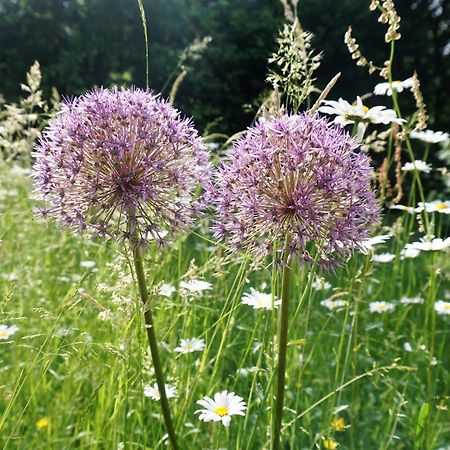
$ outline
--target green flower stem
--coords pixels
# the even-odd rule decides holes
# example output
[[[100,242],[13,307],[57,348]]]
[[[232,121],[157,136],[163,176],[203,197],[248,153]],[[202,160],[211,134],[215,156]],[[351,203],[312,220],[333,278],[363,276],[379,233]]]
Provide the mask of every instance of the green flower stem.
[[[283,412],[285,381],[286,359],[287,347],[289,310],[290,291],[291,285],[291,270],[288,258],[286,254],[283,260],[284,263],[282,277],[282,286],[281,309],[280,319],[279,338],[278,363],[277,372],[277,384],[276,407],[273,425],[273,435],[272,450],[280,450],[281,429]]]
[[[174,450],[179,450],[169,408],[168,401],[166,394],[165,386],[158,348],[154,324],[150,307],[147,286],[143,266],[142,248],[138,245],[134,245],[132,250],[136,276],[138,283],[140,296],[144,307],[144,311],[145,325],[155,373],[158,388],[160,396],[160,403],[166,428],[171,445]]]

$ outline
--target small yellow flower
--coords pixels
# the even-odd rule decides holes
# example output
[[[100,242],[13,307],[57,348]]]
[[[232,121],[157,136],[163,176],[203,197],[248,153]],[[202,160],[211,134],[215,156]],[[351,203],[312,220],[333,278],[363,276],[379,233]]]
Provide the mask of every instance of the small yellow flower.
[[[338,445],[338,444],[334,439],[330,438],[328,439],[324,439],[322,443],[323,448],[327,450],[333,450],[337,449]]]
[[[50,419],[46,417],[44,417],[40,419],[36,422],[36,427],[39,429],[44,429],[49,427],[50,425]]]
[[[296,382],[295,387],[298,391],[299,390],[302,388],[302,383],[300,382]]]
[[[335,430],[336,431],[340,431],[344,429],[345,429],[345,422],[343,418],[341,417],[334,417],[331,422],[331,428]]]

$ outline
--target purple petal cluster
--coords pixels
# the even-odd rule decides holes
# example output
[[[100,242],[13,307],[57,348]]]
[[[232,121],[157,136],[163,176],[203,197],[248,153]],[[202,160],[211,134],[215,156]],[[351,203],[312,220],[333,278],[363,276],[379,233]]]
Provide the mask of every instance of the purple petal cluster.
[[[137,89],[99,89],[66,102],[61,112],[49,123],[35,149],[33,174],[37,189],[44,199],[44,213],[55,218],[62,224],[76,230],[89,230],[99,235],[115,238],[128,238],[132,235],[145,242],[151,238],[161,242],[166,232],[172,233],[190,226],[201,205],[198,198],[199,186],[205,188],[209,185],[210,175],[209,159],[205,147],[190,120],[181,118],[179,112],[167,102],[152,93]]]
[[[340,127],[332,124],[320,116],[302,115],[288,115],[260,122],[233,146],[224,163],[219,167],[214,195],[217,212],[217,217],[214,227],[216,237],[226,240],[234,252],[246,251],[257,257],[263,257],[273,252],[274,248],[294,254],[303,262],[315,260],[325,267],[332,267],[341,259],[352,253],[368,235],[371,225],[379,219],[379,207],[370,186],[372,170],[368,158],[364,153],[356,152],[357,143]]]

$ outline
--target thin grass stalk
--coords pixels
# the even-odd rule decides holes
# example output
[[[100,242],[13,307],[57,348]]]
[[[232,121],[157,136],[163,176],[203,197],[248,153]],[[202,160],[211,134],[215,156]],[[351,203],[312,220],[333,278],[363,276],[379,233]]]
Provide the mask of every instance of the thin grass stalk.
[[[159,392],[161,408],[163,415],[165,425],[171,445],[174,450],[179,450],[175,433],[171,417],[170,410],[166,393],[164,379],[159,354],[154,324],[149,302],[149,299],[143,264],[142,248],[138,245],[134,245],[132,251],[134,264],[140,295],[144,308],[144,312],[145,326],[152,358],[156,380]]]
[[[286,360],[288,331],[289,307],[291,284],[291,268],[289,262],[287,251],[283,259],[282,285],[281,308],[280,318],[279,337],[278,362],[277,367],[277,383],[276,406],[273,424],[273,435],[272,450],[280,450],[281,429],[283,412],[285,383]]]
[[[149,89],[149,51],[148,36],[147,23],[144,6],[143,5],[142,0],[138,0],[138,5],[141,17],[141,20],[143,28],[145,45],[145,50],[146,72],[146,89]]]

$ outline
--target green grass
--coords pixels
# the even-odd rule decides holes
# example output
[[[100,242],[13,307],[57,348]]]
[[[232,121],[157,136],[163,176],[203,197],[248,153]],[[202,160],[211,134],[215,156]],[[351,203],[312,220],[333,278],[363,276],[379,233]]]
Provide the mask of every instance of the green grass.
[[[112,243],[103,244],[63,232],[35,217],[30,182],[25,178],[1,174],[0,219],[0,324],[17,325],[20,330],[9,339],[0,341],[0,449],[159,449],[164,431],[158,402],[143,396],[143,385],[153,384],[139,300],[133,284],[126,249]],[[318,291],[310,285],[316,269],[294,267],[287,368],[283,448],[295,450],[324,448],[323,436],[338,441],[339,449],[366,450],[436,449],[450,443],[448,334],[449,316],[435,315],[433,305],[438,298],[444,300],[449,270],[448,253],[422,253],[417,259],[401,260],[398,255],[404,244],[416,238],[407,235],[416,231],[413,215],[394,213],[384,221],[396,225],[394,238],[376,249],[398,254],[393,263],[372,263],[370,256],[356,255],[333,275],[323,275],[332,288]],[[147,275],[153,287],[164,281],[177,287],[186,272],[211,282],[214,288],[190,300],[177,290],[170,298],[155,295],[153,306],[165,375],[179,389],[177,398],[169,400],[182,449],[269,449],[274,382],[277,312],[261,312],[241,304],[242,294],[252,287],[279,295],[280,287],[269,268],[252,269],[250,258],[232,259],[209,239],[206,220],[194,233],[163,249],[150,249],[145,259]],[[228,429],[217,423],[202,423],[195,414],[197,400],[228,388],[244,398],[249,408],[245,417],[234,416]],[[424,305],[397,305],[394,311],[381,314],[369,313],[368,304],[373,301],[397,301],[404,296],[423,296]],[[206,351],[182,355],[172,352],[181,338],[202,337],[206,341]],[[347,301],[347,307],[330,312],[319,302],[335,294]],[[440,236],[448,236],[448,221],[440,214],[435,224]],[[331,423],[335,416],[344,418],[346,429],[333,431]],[[99,312],[111,309],[110,320],[100,320]],[[47,417],[50,425],[39,428],[36,422]],[[81,261],[96,261],[93,268],[82,267]],[[411,343],[412,352],[404,350],[405,342]]]

